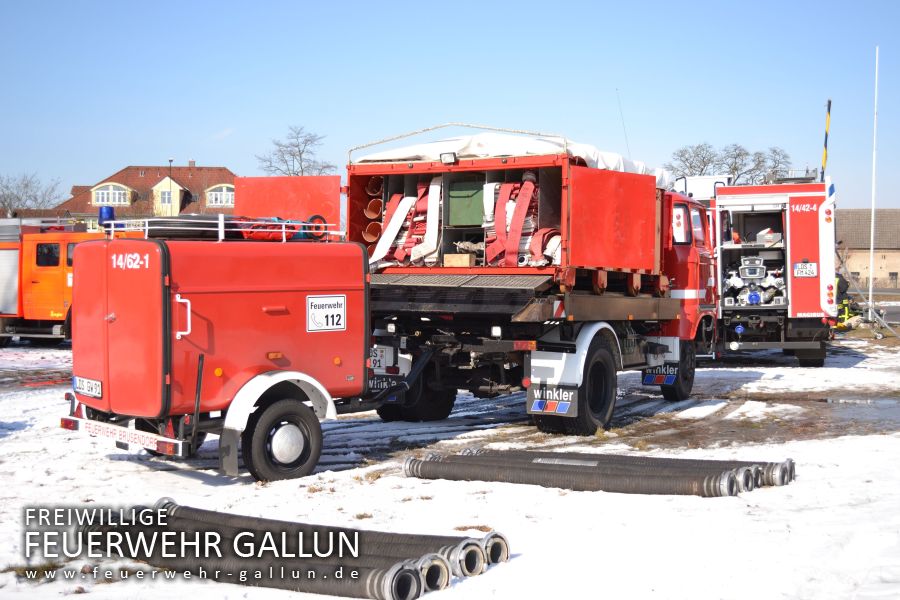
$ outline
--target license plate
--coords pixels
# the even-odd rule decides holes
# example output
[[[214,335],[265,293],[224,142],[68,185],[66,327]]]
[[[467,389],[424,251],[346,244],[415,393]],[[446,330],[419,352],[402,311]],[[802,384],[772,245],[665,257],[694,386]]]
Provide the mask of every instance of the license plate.
[[[678,364],[667,364],[642,370],[642,385],[674,385],[677,379],[678,373]]]
[[[107,438],[123,444],[135,445],[152,450],[157,450],[157,441],[165,441],[175,445],[175,455],[180,456],[183,450],[183,445],[181,441],[160,436],[155,434],[117,425],[95,421],[80,420],[80,430],[89,435]]]
[[[74,392],[87,396],[98,398],[102,398],[102,383],[99,381],[76,376],[74,378]]]
[[[817,277],[817,263],[795,263],[793,266],[793,273],[794,277]]]
[[[369,390],[375,392],[384,390],[400,382],[404,378],[397,376],[398,377],[384,376],[377,376],[369,379],[368,384]]]
[[[394,350],[392,347],[382,346],[376,346],[370,349],[370,363],[372,369],[382,369],[388,366],[393,366],[394,362]]]

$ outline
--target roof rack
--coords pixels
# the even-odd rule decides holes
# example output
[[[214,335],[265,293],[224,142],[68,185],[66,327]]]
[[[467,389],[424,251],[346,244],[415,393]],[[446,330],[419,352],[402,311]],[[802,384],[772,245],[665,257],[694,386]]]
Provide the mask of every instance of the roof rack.
[[[319,221],[306,221],[233,217],[221,214],[214,217],[200,216],[195,217],[151,218],[115,220],[105,222],[103,226],[109,237],[122,232],[142,232],[145,238],[154,238],[208,240],[224,241],[231,240],[275,241],[284,242],[301,240],[322,241],[342,241],[345,237],[345,232],[337,225]]]

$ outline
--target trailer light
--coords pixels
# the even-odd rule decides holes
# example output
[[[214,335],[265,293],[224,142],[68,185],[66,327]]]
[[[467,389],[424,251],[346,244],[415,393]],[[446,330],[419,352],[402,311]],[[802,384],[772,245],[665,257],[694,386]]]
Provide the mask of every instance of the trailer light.
[[[214,375],[217,377],[222,377],[223,373],[223,369],[220,367],[218,367],[214,369]]]
[[[490,336],[494,338],[501,338],[502,336],[502,328],[499,326],[492,326],[490,330]]]
[[[445,153],[440,153],[440,161],[444,164],[449,165],[456,164],[458,161],[457,153],[453,152],[449,152]]]
[[[389,333],[396,333],[396,324],[394,323],[391,323],[387,324],[386,329]]]
[[[531,382],[530,378],[526,377],[522,379],[522,387],[526,388],[530,387],[532,382]]]
[[[389,367],[385,367],[385,370],[386,374],[393,375],[399,375],[400,371],[399,366],[387,366]]]
[[[336,355],[333,359],[333,363],[335,366],[339,366],[342,364],[342,360],[341,357],[337,356]]]
[[[535,351],[537,348],[537,344],[536,340],[518,340],[513,342],[513,349],[517,351]]]
[[[283,353],[281,352],[267,352],[266,354],[266,358],[270,360],[274,360],[283,358]]]
[[[62,417],[60,423],[60,427],[67,430],[74,431],[78,430],[78,421],[75,419],[67,417]]]
[[[178,454],[177,447],[176,443],[172,442],[164,441],[156,441],[156,450],[158,453],[170,456],[174,456]]]

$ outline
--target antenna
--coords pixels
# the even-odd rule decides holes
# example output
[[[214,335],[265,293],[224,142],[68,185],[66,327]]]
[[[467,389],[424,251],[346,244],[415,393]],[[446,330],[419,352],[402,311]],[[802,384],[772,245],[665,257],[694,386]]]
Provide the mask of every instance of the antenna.
[[[623,131],[624,136],[629,160],[632,160],[631,154],[624,117],[618,88],[616,88],[616,92],[617,100]]]

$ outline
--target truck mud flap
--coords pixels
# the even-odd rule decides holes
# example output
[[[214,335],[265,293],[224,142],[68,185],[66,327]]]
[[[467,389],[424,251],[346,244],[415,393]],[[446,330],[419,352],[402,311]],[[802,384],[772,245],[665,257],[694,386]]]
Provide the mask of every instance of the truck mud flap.
[[[679,368],[677,363],[666,363],[662,365],[642,370],[642,384],[650,386],[667,385],[674,385],[677,380]]]
[[[568,417],[577,417],[578,397],[579,390],[577,386],[534,384],[528,389],[526,402],[528,414],[550,415]]]

